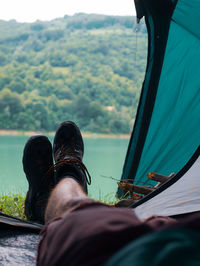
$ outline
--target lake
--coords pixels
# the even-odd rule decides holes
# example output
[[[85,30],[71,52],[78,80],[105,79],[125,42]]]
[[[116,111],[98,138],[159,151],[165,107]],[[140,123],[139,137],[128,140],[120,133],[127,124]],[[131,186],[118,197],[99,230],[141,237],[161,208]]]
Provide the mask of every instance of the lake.
[[[120,179],[124,162],[129,140],[128,139],[114,138],[84,138],[85,150],[83,161],[87,167],[92,179],[92,184],[89,188],[89,195],[96,199],[109,201],[114,199],[117,188],[116,181],[112,180],[113,179],[102,177],[105,176]],[[28,185],[22,166],[22,157],[24,145],[29,137],[27,136],[0,136],[0,178],[1,182],[0,191],[0,195],[19,193],[25,195]],[[49,137],[50,141],[53,142],[53,137]]]

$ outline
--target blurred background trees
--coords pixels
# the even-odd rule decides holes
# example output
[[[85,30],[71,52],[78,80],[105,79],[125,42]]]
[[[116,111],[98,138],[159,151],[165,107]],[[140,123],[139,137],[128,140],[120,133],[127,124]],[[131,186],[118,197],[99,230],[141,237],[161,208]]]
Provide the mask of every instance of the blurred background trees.
[[[132,126],[136,111],[146,64],[147,37],[144,22],[140,25],[136,37],[134,17],[124,17],[97,15],[89,15],[80,13],[73,16],[67,16],[47,22],[38,21],[34,23],[18,23],[14,20],[10,21],[0,21],[0,129],[7,129],[34,130],[53,131],[64,120],[74,120],[84,131],[107,133],[129,133]]]

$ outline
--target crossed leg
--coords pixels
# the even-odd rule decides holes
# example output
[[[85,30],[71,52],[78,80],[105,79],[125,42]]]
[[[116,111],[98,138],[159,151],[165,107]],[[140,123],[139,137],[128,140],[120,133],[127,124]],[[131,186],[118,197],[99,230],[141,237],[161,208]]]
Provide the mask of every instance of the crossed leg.
[[[45,215],[45,223],[46,223],[53,219],[57,217],[62,217],[62,216],[67,214],[68,213],[74,208],[78,206],[82,203],[89,202],[93,202],[93,200],[89,198],[83,190],[79,183],[69,176],[70,177],[63,178],[58,184],[52,192],[47,205]]]

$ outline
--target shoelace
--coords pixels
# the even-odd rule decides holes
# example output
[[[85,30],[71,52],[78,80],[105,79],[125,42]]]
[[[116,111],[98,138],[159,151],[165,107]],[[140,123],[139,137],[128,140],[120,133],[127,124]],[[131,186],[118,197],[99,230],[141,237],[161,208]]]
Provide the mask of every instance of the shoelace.
[[[71,147],[66,147],[66,145],[62,145],[57,151],[55,154],[56,159],[57,158],[59,158],[57,159],[61,161],[63,157],[64,158],[66,155],[67,154],[70,158],[70,156],[74,158],[75,154],[78,153],[79,153],[79,148],[78,146],[76,150],[75,146],[74,142],[75,142],[72,138]]]
[[[85,165],[78,159],[74,157],[72,158],[67,158],[59,161],[52,166],[48,171],[45,176],[47,177],[48,176],[53,174],[56,169],[62,166],[68,165],[73,166],[75,164],[79,166],[84,173],[84,174],[86,181],[88,184],[89,186],[91,183],[91,177]]]

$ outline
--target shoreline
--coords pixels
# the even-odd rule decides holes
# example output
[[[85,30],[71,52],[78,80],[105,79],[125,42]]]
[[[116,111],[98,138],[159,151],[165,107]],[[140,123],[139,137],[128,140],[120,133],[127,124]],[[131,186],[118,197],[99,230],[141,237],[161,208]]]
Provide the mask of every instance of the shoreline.
[[[50,136],[54,136],[55,132],[50,132],[34,131],[30,131],[12,130],[5,130],[1,129],[0,132],[0,136],[31,136],[40,134],[44,134]],[[82,132],[83,139],[84,138],[115,138],[128,139],[130,138],[130,134],[110,134],[96,133]]]

